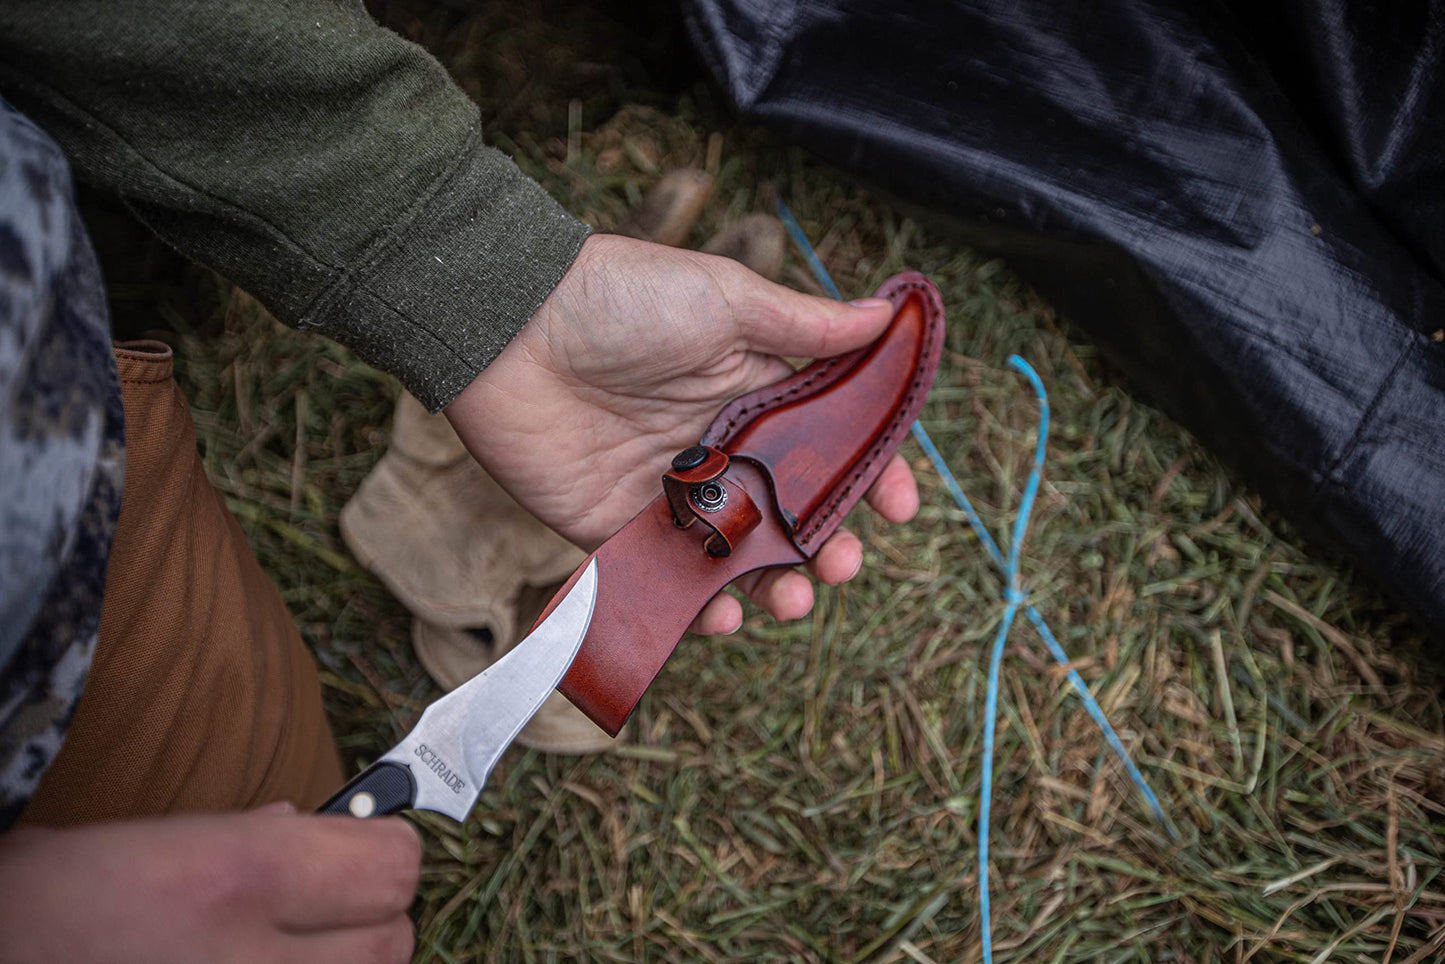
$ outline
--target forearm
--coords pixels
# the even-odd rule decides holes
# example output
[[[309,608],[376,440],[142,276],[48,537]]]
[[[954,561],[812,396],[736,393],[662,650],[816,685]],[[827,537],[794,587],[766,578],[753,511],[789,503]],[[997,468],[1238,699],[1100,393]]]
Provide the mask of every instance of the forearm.
[[[66,149],[78,178],[116,194],[167,241],[246,288],[286,323],[327,333],[401,379],[432,408],[440,407],[470,382],[526,321],[569,266],[587,232],[501,154],[482,145],[476,109],[426,52],[374,24],[360,4],[319,0],[252,0],[239,4],[198,4],[184,0],[144,0],[122,5],[96,0],[15,0],[0,10],[0,89]]]

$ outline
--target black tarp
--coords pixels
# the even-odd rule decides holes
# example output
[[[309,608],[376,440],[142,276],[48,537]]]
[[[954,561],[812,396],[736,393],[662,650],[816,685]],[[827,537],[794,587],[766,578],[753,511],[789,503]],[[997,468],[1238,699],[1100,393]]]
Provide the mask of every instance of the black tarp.
[[[1163,4],[1132,0],[1074,3],[1021,0],[857,2],[834,0],[683,0],[688,29],[713,73],[741,108],[824,157],[907,199],[947,213],[969,243],[999,254],[1085,330],[1138,387],[1224,457],[1305,533],[1343,553],[1416,613],[1436,637],[1445,636],[1445,265],[1445,2],[1407,3]]]

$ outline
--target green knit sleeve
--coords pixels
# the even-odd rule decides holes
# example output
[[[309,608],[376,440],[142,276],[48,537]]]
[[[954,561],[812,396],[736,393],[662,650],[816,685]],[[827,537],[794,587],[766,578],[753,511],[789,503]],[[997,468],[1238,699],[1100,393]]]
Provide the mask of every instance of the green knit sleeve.
[[[344,0],[247,0],[235,3],[199,3],[194,0],[66,0],[9,0],[0,6],[0,92],[48,132],[67,151],[77,178],[118,196],[166,241],[250,291],[285,323],[331,335],[377,367],[394,374],[433,411],[448,403],[506,345],[568,269],[588,231],[500,153],[483,145],[476,108],[428,53],[374,23],[359,2]]]

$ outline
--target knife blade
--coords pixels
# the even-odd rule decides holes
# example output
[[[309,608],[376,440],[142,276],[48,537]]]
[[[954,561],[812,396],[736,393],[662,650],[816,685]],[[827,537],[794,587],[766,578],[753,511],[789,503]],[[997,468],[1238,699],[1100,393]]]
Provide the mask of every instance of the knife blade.
[[[317,813],[350,815],[361,818],[385,815],[408,809],[432,810],[463,822],[473,807],[493,767],[527,722],[533,717],[573,663],[590,624],[598,594],[597,562],[594,557],[569,591],[538,626],[504,656],[474,678],[429,705],[406,737],[324,803]]]

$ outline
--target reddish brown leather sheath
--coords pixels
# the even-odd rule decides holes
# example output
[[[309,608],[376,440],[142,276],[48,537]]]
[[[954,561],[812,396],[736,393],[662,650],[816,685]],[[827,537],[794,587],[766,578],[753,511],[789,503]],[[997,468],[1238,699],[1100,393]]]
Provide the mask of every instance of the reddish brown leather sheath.
[[[559,689],[602,728],[615,736],[706,601],[738,576],[763,567],[796,565],[811,558],[881,472],[921,409],[937,369],[944,336],[943,308],[937,288],[920,274],[911,272],[892,277],[876,293],[896,306],[893,321],[880,340],[858,351],[817,362],[773,385],[727,404],[697,447],[680,454],[663,480],[663,493],[592,554],[598,559],[598,598],[586,637]]]

